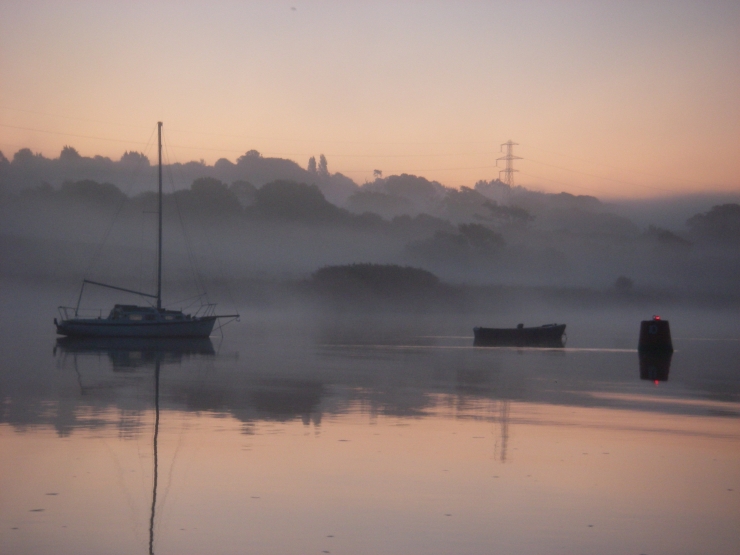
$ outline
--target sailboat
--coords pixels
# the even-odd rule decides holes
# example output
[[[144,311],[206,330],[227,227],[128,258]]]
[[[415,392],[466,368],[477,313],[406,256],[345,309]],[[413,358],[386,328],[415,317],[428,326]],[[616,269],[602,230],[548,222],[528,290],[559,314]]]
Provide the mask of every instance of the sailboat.
[[[58,334],[66,336],[81,337],[140,337],[157,338],[180,337],[209,337],[218,318],[239,319],[239,314],[221,315],[214,314],[214,305],[208,305],[204,313],[192,315],[176,310],[170,310],[162,308],[162,132],[162,122],[158,122],[158,211],[157,289],[156,294],[146,293],[85,279],[83,281],[76,307],[59,307],[61,320],[53,319]],[[83,318],[79,316],[79,308],[83,293],[86,285],[93,285],[151,298],[156,300],[156,306],[143,306],[124,304],[116,304],[106,318]]]

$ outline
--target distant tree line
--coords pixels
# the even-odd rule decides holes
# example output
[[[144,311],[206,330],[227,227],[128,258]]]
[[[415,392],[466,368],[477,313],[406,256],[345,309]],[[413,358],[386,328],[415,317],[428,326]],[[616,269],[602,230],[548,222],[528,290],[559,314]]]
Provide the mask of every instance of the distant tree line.
[[[369,307],[387,302],[404,307],[420,303],[425,304],[429,301],[452,293],[449,286],[442,284],[438,277],[432,273],[421,268],[388,264],[354,263],[356,264],[325,266],[313,273],[307,283],[310,290],[331,301],[342,303],[363,304]]]
[[[213,177],[201,177],[194,180],[189,188],[164,194],[165,210],[179,210],[193,221],[220,221],[231,220],[287,222],[311,225],[350,226],[400,234],[415,239],[407,246],[407,252],[421,260],[432,259],[463,262],[470,259],[495,257],[507,244],[506,235],[527,233],[535,217],[523,207],[499,204],[466,187],[442,198],[448,213],[457,213],[458,218],[445,218],[421,212],[385,217],[369,209],[361,213],[338,206],[328,201],[317,185],[287,180],[275,180],[259,187],[239,179],[229,185]],[[58,189],[46,183],[34,188],[25,189],[16,196],[27,203],[44,200],[49,201],[85,203],[114,210],[127,201],[142,205],[147,210],[155,209],[156,195],[152,192],[141,193],[130,198],[113,183],[87,180],[64,181]],[[575,217],[592,239],[600,234],[629,236],[663,248],[691,248],[692,241],[666,229],[651,225],[641,234],[629,220],[609,213],[598,213],[575,208],[570,210],[561,209],[564,217]],[[685,222],[693,241],[740,247],[740,204],[723,204],[693,216]],[[437,186],[421,178],[403,175],[386,178],[394,194],[415,195],[429,202],[438,194]],[[557,209],[543,216],[555,230],[560,223]],[[352,198],[391,194],[370,190],[353,196],[348,203],[357,207]]]
[[[311,157],[305,170],[290,160],[264,157],[252,149],[233,162],[222,158],[211,167],[201,162],[167,165],[164,175],[175,174],[188,187],[172,187],[168,176],[165,184],[164,209],[166,222],[180,214],[187,222],[218,231],[233,246],[235,259],[241,256],[237,249],[249,245],[252,254],[271,251],[248,243],[253,241],[296,248],[288,257],[299,261],[304,272],[307,264],[325,265],[329,260],[401,262],[426,269],[452,280],[478,279],[551,283],[568,279],[588,279],[625,294],[640,289],[643,283],[677,282],[731,285],[740,275],[736,252],[740,245],[740,203],[717,204],[688,218],[681,229],[668,229],[655,225],[639,226],[592,195],[550,194],[509,186],[497,180],[477,182],[474,187],[451,188],[423,177],[407,174],[385,176],[378,169],[372,181],[359,186],[340,174],[331,174],[326,156]],[[144,154],[127,151],[117,163],[102,157],[84,158],[72,147],[64,147],[58,159],[48,159],[23,148],[10,161],[0,154],[0,234],[14,235],[18,229],[33,230],[34,217],[40,221],[35,229],[73,229],[98,233],[83,221],[93,208],[100,224],[117,214],[151,212],[156,206],[156,170]],[[124,173],[137,172],[147,188],[121,190]]]
[[[91,180],[101,182],[129,184],[126,188],[133,194],[149,190],[156,181],[156,169],[145,154],[132,151],[125,152],[118,162],[104,156],[84,157],[72,146],[65,146],[57,159],[46,157],[27,148],[20,149],[10,160],[0,151],[0,192],[15,192],[48,184],[58,187],[65,181]],[[164,175],[176,181],[176,188],[181,188],[201,177],[209,177],[225,182],[246,181],[259,186],[275,180],[289,180],[317,185],[325,196],[334,203],[340,204],[359,188],[353,181],[340,173],[329,173],[327,158],[321,154],[319,167],[310,172],[291,160],[263,156],[254,148],[238,158],[235,163],[222,157],[211,166],[202,161],[166,164]]]

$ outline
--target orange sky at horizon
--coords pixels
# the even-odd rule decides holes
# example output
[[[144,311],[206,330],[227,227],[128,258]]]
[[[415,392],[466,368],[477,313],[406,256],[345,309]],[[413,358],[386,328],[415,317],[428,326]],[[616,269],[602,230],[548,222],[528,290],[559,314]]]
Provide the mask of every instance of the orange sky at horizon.
[[[327,155],[331,172],[341,172],[360,184],[371,179],[376,168],[385,175],[411,173],[455,187],[497,178],[502,167],[500,145],[510,139],[517,142],[516,183],[539,191],[594,195],[603,198],[648,197],[705,192],[740,193],[740,16],[740,6],[730,1],[686,1],[625,4],[614,2],[507,3],[387,2],[348,5],[337,2],[160,2],[156,4],[110,2],[6,1],[0,28],[0,150],[9,158],[22,147],[56,158],[64,145],[72,145],[84,156],[102,155],[118,160],[125,150],[144,151],[158,120],[163,121],[172,161],[236,159],[248,150],[293,160],[305,168],[310,156]]]

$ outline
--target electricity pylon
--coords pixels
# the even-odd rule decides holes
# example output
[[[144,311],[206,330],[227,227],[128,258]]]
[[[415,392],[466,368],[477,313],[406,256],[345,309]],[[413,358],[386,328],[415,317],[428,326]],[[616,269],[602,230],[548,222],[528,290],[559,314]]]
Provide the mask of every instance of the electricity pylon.
[[[514,172],[519,171],[513,168],[513,161],[523,158],[513,155],[513,146],[518,146],[518,144],[510,140],[508,142],[501,144],[501,150],[503,153],[503,147],[506,146],[506,155],[497,159],[497,163],[500,160],[506,160],[506,165],[505,169],[499,172],[499,179],[511,187],[514,185]],[[501,179],[502,172],[505,176]]]

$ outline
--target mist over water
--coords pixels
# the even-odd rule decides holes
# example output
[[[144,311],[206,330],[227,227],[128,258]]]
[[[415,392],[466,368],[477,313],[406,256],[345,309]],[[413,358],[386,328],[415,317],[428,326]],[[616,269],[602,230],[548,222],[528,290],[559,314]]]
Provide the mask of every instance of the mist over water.
[[[735,310],[667,307],[675,349],[666,376],[644,376],[636,348],[641,309],[634,307],[585,308],[522,303],[501,314],[447,311],[355,310],[282,300],[277,307],[237,304],[242,319],[206,340],[57,340],[51,322],[54,304],[67,286],[5,281],[2,324],[3,370],[0,374],[0,470],[2,491],[0,545],[5,553],[30,549],[35,553],[150,553],[172,553],[233,552],[479,553],[495,546],[500,552],[635,553],[733,553],[738,540],[736,495],[740,488],[740,381],[737,376],[740,330]],[[473,348],[472,326],[503,320],[556,319],[569,324],[565,349]],[[156,467],[154,461],[155,405],[158,412]]]
[[[203,179],[167,194],[164,203],[164,305],[194,313],[204,301],[242,317],[204,340],[86,339],[57,338],[53,324],[57,305],[76,307],[87,316],[104,317],[115,303],[145,303],[139,296],[88,285],[79,299],[82,278],[150,293],[156,285],[156,199],[150,194],[126,195],[113,185],[81,181],[2,194],[0,233],[2,302],[0,404],[0,551],[11,553],[471,553],[734,553],[738,542],[740,382],[736,360],[740,357],[738,205],[728,202],[696,206],[675,228],[676,214],[633,207],[611,205],[594,198],[543,194],[486,182],[457,192],[415,176],[393,176],[357,187],[334,204],[321,186],[277,179],[259,185]],[[518,325],[567,324],[565,348],[473,347],[474,326],[512,328]],[[671,323],[674,355],[648,359],[637,354],[639,323],[657,314]]]
[[[259,280],[271,287],[307,279],[322,266],[364,263],[407,265],[429,270],[446,283],[459,286],[508,286],[590,289],[624,298],[669,295],[688,301],[738,302],[737,282],[740,278],[740,205],[736,196],[697,196],[639,202],[602,202],[596,197],[540,193],[494,180],[458,190],[412,175],[381,177],[360,186],[325,170],[286,169],[275,160],[248,153],[231,169],[195,165],[203,175],[190,182],[169,183],[164,202],[165,268],[169,282],[183,285],[200,280],[234,283],[239,280]],[[23,174],[22,159],[7,165],[28,180],[20,191],[11,179],[0,190],[0,247],[3,257],[2,275],[22,278],[115,280],[122,286],[138,289],[153,281],[156,256],[156,196],[152,193],[126,194],[114,184],[90,180],[66,181],[59,186],[35,185],[33,173]],[[337,196],[335,180],[343,182],[344,194]],[[211,175],[236,179],[229,184]],[[295,174],[306,181],[287,180]],[[112,179],[122,179],[117,173],[107,174]],[[52,169],[57,160],[46,160]],[[79,161],[81,173],[87,166]]]

